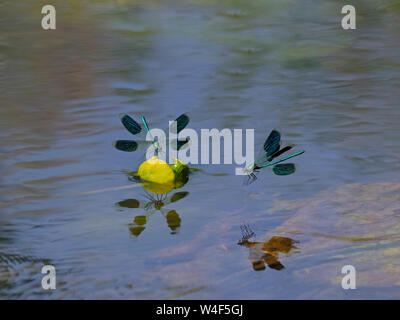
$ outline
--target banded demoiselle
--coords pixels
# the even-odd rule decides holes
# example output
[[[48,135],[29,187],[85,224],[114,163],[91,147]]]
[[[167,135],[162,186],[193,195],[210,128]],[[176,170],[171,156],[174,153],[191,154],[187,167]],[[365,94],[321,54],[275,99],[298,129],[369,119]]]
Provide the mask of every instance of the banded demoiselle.
[[[244,168],[244,170],[248,176],[244,184],[249,184],[255,181],[258,177],[253,173],[259,171],[259,169],[271,166],[273,166],[273,172],[277,175],[287,175],[292,174],[295,170],[295,166],[293,163],[283,164],[278,164],[289,159],[295,157],[304,153],[306,151],[300,151],[276,161],[271,161],[293,148],[293,145],[288,145],[281,149],[281,135],[278,131],[273,129],[267,138],[263,146],[263,150],[254,163]]]

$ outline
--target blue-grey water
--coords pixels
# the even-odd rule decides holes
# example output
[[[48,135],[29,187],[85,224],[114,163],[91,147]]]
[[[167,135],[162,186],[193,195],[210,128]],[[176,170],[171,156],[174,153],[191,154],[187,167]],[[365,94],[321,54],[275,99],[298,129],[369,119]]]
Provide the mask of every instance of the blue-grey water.
[[[398,1],[352,1],[357,11],[357,30],[342,30],[341,23],[343,1],[224,0],[124,1],[52,0],[57,12],[57,30],[45,31],[41,28],[41,2],[3,0],[0,7],[0,299],[116,299],[319,299],[400,298],[400,86],[400,7]],[[248,186],[243,185],[243,178],[234,174],[235,165],[190,165],[201,170],[193,172],[188,183],[176,192],[189,192],[185,197],[158,210],[131,208],[136,202],[119,202],[135,198],[141,205],[148,202],[145,190],[128,179],[127,172],[137,171],[145,152],[126,153],[113,149],[113,140],[133,138],[120,123],[119,114],[145,115],[152,127],[162,128],[184,111],[190,113],[190,127],[198,131],[203,128],[255,129],[256,146],[261,147],[270,129],[279,128],[285,141],[307,152],[294,160],[297,172],[288,176],[277,176],[269,169],[262,170],[255,182]],[[46,263],[56,267],[56,290],[43,291],[41,269]],[[342,290],[342,267],[351,264],[357,271],[357,290]],[[256,234],[254,246],[239,246],[241,224],[248,224]],[[267,243],[273,237],[285,237],[296,241],[295,248],[281,248],[272,252]],[[285,268],[274,268],[269,259],[277,260]],[[265,266],[256,272],[252,263]]]

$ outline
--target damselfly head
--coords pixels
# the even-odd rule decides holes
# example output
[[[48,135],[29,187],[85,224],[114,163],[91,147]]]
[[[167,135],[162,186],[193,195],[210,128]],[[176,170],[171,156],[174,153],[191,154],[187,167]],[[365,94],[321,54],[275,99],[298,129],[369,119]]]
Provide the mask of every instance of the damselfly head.
[[[241,169],[244,176],[245,175],[249,175],[253,173],[255,166],[255,164],[251,164],[251,165],[246,166]]]

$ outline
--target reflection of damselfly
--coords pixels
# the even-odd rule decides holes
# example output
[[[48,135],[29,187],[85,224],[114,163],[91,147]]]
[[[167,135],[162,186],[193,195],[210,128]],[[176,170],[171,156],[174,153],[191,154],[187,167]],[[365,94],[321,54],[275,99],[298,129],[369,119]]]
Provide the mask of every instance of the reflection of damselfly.
[[[182,192],[177,192],[170,196],[166,194],[152,194],[148,193],[145,197],[149,200],[148,202],[144,201],[140,201],[135,199],[128,199],[118,202],[117,205],[122,208],[128,208],[132,209],[137,208],[142,208],[146,211],[144,214],[136,216],[133,221],[130,225],[130,231],[133,236],[138,237],[145,229],[147,223],[151,215],[158,211],[160,211],[165,218],[168,226],[171,230],[171,234],[177,234],[181,225],[181,219],[179,214],[174,210],[167,210],[163,208],[186,197],[190,192],[180,191]]]
[[[147,202],[139,201],[135,199],[127,199],[118,203],[119,207],[134,208],[142,208],[148,211],[157,210],[162,211],[162,208],[165,206],[178,201],[187,196],[190,193],[185,191],[175,192],[171,197],[167,194],[156,194],[148,193],[144,196],[150,201]]]
[[[146,120],[143,115],[141,119],[148,135],[150,136],[150,140],[146,140],[143,136],[145,132],[140,124],[127,114],[121,114],[121,121],[125,128],[132,134],[138,136],[139,140],[118,140],[113,143],[116,149],[127,152],[132,152],[138,149],[147,148],[151,145],[153,145],[155,154],[157,155],[161,152],[165,152],[165,150],[161,150],[160,144],[158,140],[152,136],[148,125]],[[187,114],[182,114],[172,123],[168,130],[170,134],[173,133],[179,134],[187,125],[189,122],[189,118]],[[189,138],[185,138],[184,140],[179,140],[176,138],[170,142],[170,146],[176,150],[179,150],[184,147],[188,146]]]
[[[300,151],[291,155],[275,161],[271,161],[284,153],[292,149],[293,145],[288,145],[281,149],[280,140],[282,135],[276,130],[272,130],[265,142],[263,146],[263,149],[258,157],[254,163],[244,168],[245,172],[248,176],[244,184],[249,184],[256,180],[257,178],[254,172],[258,172],[259,169],[271,166],[273,166],[273,172],[277,175],[287,175],[291,174],[295,172],[295,165],[291,163],[285,164],[278,164],[289,159],[295,157],[304,153],[304,151]]]

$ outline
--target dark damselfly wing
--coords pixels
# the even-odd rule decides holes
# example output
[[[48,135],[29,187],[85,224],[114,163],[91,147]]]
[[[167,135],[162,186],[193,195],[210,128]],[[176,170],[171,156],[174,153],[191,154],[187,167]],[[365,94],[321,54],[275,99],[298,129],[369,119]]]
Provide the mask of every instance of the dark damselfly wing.
[[[272,160],[272,156],[279,151],[280,147],[280,143],[281,135],[278,131],[274,129],[271,132],[264,143],[263,148],[261,152],[257,157],[255,161],[256,167],[259,166],[263,165],[267,163]]]
[[[132,152],[136,150],[138,146],[138,144],[136,141],[132,140],[118,140],[114,142],[114,147],[119,150],[127,152]]]
[[[263,148],[266,153],[266,156],[269,157],[275,153],[280,149],[280,144],[281,134],[276,130],[272,130],[265,142]]]
[[[177,133],[181,132],[187,125],[189,122],[190,121],[189,117],[186,113],[181,115],[175,120],[177,123]]]
[[[121,114],[120,116],[121,122],[126,129],[134,135],[138,135],[138,140],[118,140],[114,142],[114,147],[120,151],[131,152],[135,151],[139,149],[145,149],[152,145],[154,141],[149,141],[145,140],[145,135],[141,125],[130,116],[127,114]]]
[[[126,114],[122,114],[121,117],[121,121],[124,126],[128,131],[134,135],[135,135],[141,132],[142,128],[141,127],[133,118]]]
[[[269,161],[271,161],[277,157],[288,151],[293,148],[293,145],[288,145],[281,149],[276,152],[269,157]]]
[[[186,127],[190,120],[188,114],[184,113],[174,120],[174,122],[170,125],[169,130],[172,133],[179,133]],[[176,127],[173,125],[176,124]]]
[[[179,151],[181,149],[183,150],[189,146],[190,139],[187,137],[186,136],[185,140],[177,140],[179,139],[172,140],[170,141],[170,145],[172,149]]]
[[[294,164],[292,163],[288,163],[286,164],[277,164],[274,166],[273,167],[273,172],[277,175],[289,175],[295,172],[296,169]]]
[[[155,142],[144,140],[142,133],[138,140],[118,140],[113,143],[116,149],[127,152],[132,152],[138,149],[146,149]],[[132,134],[136,135],[142,132],[142,128],[140,124],[127,114],[120,115],[121,121],[125,128]],[[178,133],[186,127],[189,122],[189,117],[186,113],[179,116],[175,121],[177,128],[176,132]],[[171,146],[173,149],[178,150],[185,148],[189,145],[190,138],[186,138],[181,141],[176,139],[176,141],[172,141]],[[170,132],[173,128],[172,126],[169,128]]]
[[[263,149],[261,153],[257,158],[255,162],[256,166],[257,167],[261,167],[281,155],[293,148],[294,145],[288,145],[281,149],[280,148],[280,144],[281,134],[275,129],[271,131],[271,132],[264,144]]]
[[[176,126],[176,130],[174,130],[175,128],[172,123],[169,129],[170,132],[176,132],[176,134],[178,134],[186,127],[190,120],[188,115],[189,114],[185,113],[181,115],[176,119],[175,118]],[[179,150],[185,146],[186,148],[189,144],[188,143],[190,139],[187,137],[183,140],[178,140],[178,139],[171,144],[172,148],[176,149],[174,150]]]
[[[178,140],[177,143],[177,150],[179,150],[184,147],[185,149],[189,144],[187,143],[191,140],[187,137],[186,139],[181,141],[182,140]]]

